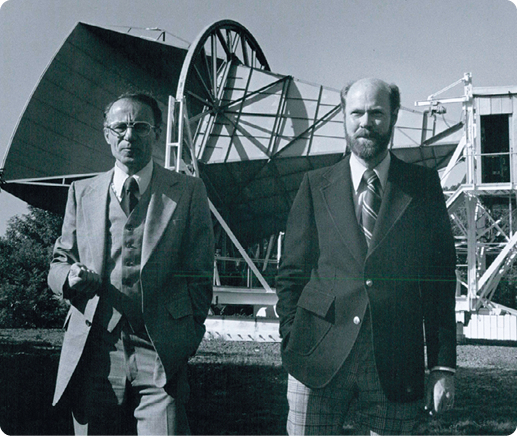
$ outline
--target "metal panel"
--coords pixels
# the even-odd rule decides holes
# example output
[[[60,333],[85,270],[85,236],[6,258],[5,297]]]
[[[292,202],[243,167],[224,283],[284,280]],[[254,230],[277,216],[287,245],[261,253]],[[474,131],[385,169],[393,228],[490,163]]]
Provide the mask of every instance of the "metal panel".
[[[517,339],[517,316],[513,315],[498,315],[472,314],[470,321],[463,329],[463,333],[467,339],[497,340],[516,341]]]
[[[309,138],[313,135],[318,139],[317,154],[344,152],[342,122],[330,125],[328,120],[320,124],[315,114],[326,115],[339,105],[339,91],[324,89],[320,103],[319,98],[321,87],[269,72],[253,70],[248,67],[240,65],[233,69],[221,102],[221,111],[216,117],[215,123],[203,122],[200,133],[204,133],[206,127],[212,125],[213,129],[200,161],[207,164],[222,163],[221,159],[224,155],[226,163],[257,159],[268,159],[272,156],[271,139],[276,138],[274,152],[287,156],[300,156],[307,155]],[[285,100],[285,106],[281,107],[285,89],[285,80],[291,80]],[[233,142],[225,141],[224,136],[233,136]],[[202,149],[202,142],[196,144],[196,149]],[[253,71],[248,86],[244,85]],[[224,147],[231,147],[225,154]],[[199,135],[199,140],[203,141],[203,136]]]
[[[478,111],[478,115],[489,115],[491,114],[491,110],[490,97],[480,97],[476,99]]]
[[[494,95],[492,96],[476,97],[476,99],[478,106],[479,115],[486,115],[507,114],[512,113],[512,100],[511,96],[506,96]]]
[[[501,113],[505,114],[509,114],[513,113],[513,100],[512,96],[506,96],[501,98],[502,103],[501,108]]]
[[[502,108],[502,102],[501,97],[491,97],[491,114],[501,114]]]
[[[473,87],[472,92],[474,97],[490,95],[502,95],[517,94],[517,86],[494,86],[490,87]]]

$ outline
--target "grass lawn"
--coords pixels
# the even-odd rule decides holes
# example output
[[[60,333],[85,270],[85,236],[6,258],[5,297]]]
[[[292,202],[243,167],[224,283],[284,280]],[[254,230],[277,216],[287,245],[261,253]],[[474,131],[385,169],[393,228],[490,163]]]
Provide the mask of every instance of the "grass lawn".
[[[187,408],[193,434],[257,434],[266,435],[285,434],[287,403],[285,396],[287,377],[281,365],[278,343],[228,342],[216,340],[205,340],[190,365],[191,398]],[[68,416],[63,407],[50,407],[62,333],[56,330],[0,330],[0,427],[6,434],[69,434],[71,430]],[[424,420],[417,429],[419,434],[448,435],[510,435],[517,427],[517,347],[461,345],[458,349],[459,367],[456,378],[456,408],[438,418]]]
[[[191,380],[193,392],[189,408],[195,419],[192,426],[196,434],[284,434],[287,411],[287,403],[285,396],[287,377],[281,366],[279,344],[267,343],[204,341],[191,366]],[[517,347],[463,345],[458,347],[459,368],[456,377],[456,408],[437,418],[425,418],[417,429],[417,434],[448,435],[510,435],[517,427]]]

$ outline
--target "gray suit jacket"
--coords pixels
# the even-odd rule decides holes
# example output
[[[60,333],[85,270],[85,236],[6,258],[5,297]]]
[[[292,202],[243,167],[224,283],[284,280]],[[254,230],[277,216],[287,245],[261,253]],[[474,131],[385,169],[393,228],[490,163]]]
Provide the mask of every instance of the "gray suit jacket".
[[[144,320],[147,330],[163,364],[168,381],[172,378],[198,347],[205,331],[204,324],[212,298],[212,282],[214,251],[213,230],[204,183],[199,179],[168,171],[155,164],[150,189],[152,189],[144,230],[140,278],[142,286],[142,304]],[[56,242],[48,278],[49,285],[55,294],[62,297],[70,267],[74,262],[81,262],[104,278],[109,192],[113,170],[93,178],[73,183],[70,189],[61,236]],[[53,404],[58,403],[76,368],[85,346],[99,302],[103,297],[102,289],[91,299],[73,298],[66,322],[66,330],[61,354]]]
[[[370,247],[366,243],[356,219],[348,156],[332,167],[309,172],[304,179],[292,207],[287,226],[283,256],[277,280],[278,305],[283,362],[290,374],[309,387],[316,388],[326,386],[342,365],[353,347],[367,309],[371,314],[373,343],[379,377],[388,399],[401,402],[412,401],[422,397],[424,392],[424,325],[428,367],[445,366],[454,368],[456,364],[455,295],[455,248],[443,195],[436,172],[419,166],[406,164],[392,155],[386,188]]]

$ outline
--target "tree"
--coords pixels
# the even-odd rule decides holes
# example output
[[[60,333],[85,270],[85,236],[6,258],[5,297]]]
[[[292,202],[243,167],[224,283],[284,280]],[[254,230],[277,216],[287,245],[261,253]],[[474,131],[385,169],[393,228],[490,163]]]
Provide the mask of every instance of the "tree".
[[[503,279],[502,279],[497,288],[492,301],[513,309],[517,309],[517,266],[515,263],[511,269]]]
[[[7,328],[46,328],[61,327],[67,310],[66,304],[56,299],[48,287],[46,280],[53,246],[60,233],[63,218],[53,213],[29,206],[29,213],[21,216],[15,216],[9,221],[5,237],[0,237],[0,327]]]

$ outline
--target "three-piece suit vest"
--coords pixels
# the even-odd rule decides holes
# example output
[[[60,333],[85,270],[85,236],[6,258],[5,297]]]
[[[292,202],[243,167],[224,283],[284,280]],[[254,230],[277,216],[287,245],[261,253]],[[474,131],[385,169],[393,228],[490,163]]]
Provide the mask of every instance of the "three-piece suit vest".
[[[102,324],[108,331],[112,331],[124,315],[135,333],[145,333],[145,326],[142,313],[142,293],[140,277],[142,246],[146,215],[150,199],[151,189],[147,189],[133,211],[127,217],[112,188],[109,192],[107,243],[104,276],[103,282],[107,284],[107,290],[105,298],[101,298],[100,307],[97,316],[102,317]]]

